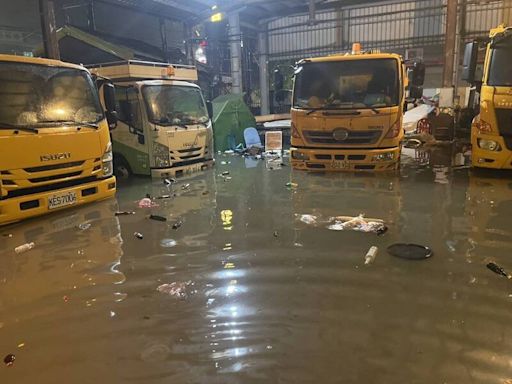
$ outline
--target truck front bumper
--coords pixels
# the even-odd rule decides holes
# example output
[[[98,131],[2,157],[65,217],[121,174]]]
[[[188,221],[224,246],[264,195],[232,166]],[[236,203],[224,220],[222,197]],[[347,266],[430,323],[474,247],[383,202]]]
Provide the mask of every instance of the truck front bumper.
[[[394,148],[376,149],[327,149],[305,148],[291,148],[291,164],[294,169],[313,171],[388,171],[398,169],[400,160],[400,147],[392,147]]]
[[[179,176],[185,174],[196,172],[210,168],[214,165],[215,161],[212,159],[192,164],[182,166],[166,168],[151,168],[151,176],[154,178],[159,178],[174,177]]]
[[[0,225],[8,224],[32,217],[81,205],[95,201],[109,198],[115,195],[116,189],[116,178],[112,176],[113,177],[71,187],[31,194],[0,200]],[[70,193],[76,193],[76,201],[72,204],[61,207],[50,209],[50,198],[56,196],[69,194]]]

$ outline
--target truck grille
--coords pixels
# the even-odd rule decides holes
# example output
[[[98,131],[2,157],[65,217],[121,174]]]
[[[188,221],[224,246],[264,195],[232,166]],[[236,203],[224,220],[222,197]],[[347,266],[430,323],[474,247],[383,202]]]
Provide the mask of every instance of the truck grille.
[[[512,149],[512,109],[496,109],[496,115],[498,124],[498,128],[500,133],[504,138],[504,140],[508,149]]]
[[[29,173],[34,173],[47,171],[75,167],[83,165],[85,161],[77,161],[75,162],[71,162],[59,164],[40,166],[38,167],[24,168],[25,171]]]
[[[345,140],[341,141],[334,139],[332,131],[304,131],[305,138],[308,142],[316,144],[328,144],[332,145],[349,144],[361,145],[368,144],[375,144],[381,136],[382,131],[378,130],[374,130],[370,131],[348,131],[348,136]]]
[[[3,198],[8,198],[33,194],[38,192],[55,190],[65,186],[77,185],[88,182],[96,179],[101,171],[101,159],[89,159],[89,160],[70,162],[57,164],[14,169],[0,171],[0,182],[8,194]]]
[[[196,160],[204,158],[207,153],[206,149],[201,147],[195,147],[193,148],[177,150],[173,150],[171,149],[170,153],[171,159],[173,163],[185,161]]]

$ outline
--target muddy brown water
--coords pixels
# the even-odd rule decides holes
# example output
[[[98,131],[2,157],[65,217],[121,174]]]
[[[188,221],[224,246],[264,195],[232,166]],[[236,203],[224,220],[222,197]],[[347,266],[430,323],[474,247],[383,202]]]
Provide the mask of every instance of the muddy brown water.
[[[484,383],[502,383],[512,377],[512,282],[487,270],[486,264],[491,261],[512,272],[512,174],[477,172],[453,166],[455,148],[445,147],[429,152],[407,150],[400,173],[387,175],[355,174],[324,175],[295,172],[288,167],[270,170],[263,161],[220,155],[215,169],[179,179],[171,192],[161,183],[142,178],[121,184],[116,199],[62,212],[0,229],[0,357],[16,354],[13,366],[0,365],[0,383]],[[385,220],[390,230],[384,235],[329,230],[322,224],[306,224],[297,219],[304,213],[321,217],[361,214]],[[394,242],[413,242],[428,245],[434,250],[433,258],[419,262],[390,257],[384,249]],[[175,193],[175,198],[155,200],[159,207],[139,209],[136,202],[148,193],[155,197]],[[364,266],[364,256],[372,244],[380,248],[374,263]],[[31,240],[36,248],[18,255],[12,249]],[[115,217],[117,210],[136,210],[136,215]],[[148,220],[150,213],[167,217],[167,222]],[[285,187],[287,181],[299,184],[295,190]],[[182,220],[182,226],[173,230],[173,223]],[[229,170],[231,180],[219,174]],[[143,240],[134,236],[134,231],[143,234]]]

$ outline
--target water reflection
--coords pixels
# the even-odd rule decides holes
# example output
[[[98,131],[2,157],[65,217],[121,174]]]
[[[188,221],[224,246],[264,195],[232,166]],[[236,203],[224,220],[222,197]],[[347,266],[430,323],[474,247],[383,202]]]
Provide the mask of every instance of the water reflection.
[[[484,265],[490,259],[512,271],[507,255],[511,247],[509,221],[512,211],[510,193],[512,176],[481,174],[460,167],[461,149],[445,147],[408,157],[398,174],[309,174],[284,168],[271,170],[263,161],[248,169],[243,158],[233,157],[214,170],[180,179],[170,189],[160,182],[140,178],[121,185],[117,197],[120,210],[136,210],[136,215],[115,217],[115,200],[12,227],[13,238],[1,238],[0,255],[5,262],[0,267],[0,348],[18,352],[19,369],[0,372],[1,382],[52,383],[64,375],[70,382],[203,383],[291,382],[358,383],[501,382],[508,378],[512,356],[508,334],[512,288],[509,281],[489,272]],[[296,219],[304,215],[331,216],[361,214],[384,220],[390,229],[383,235],[350,231],[330,231],[324,226]],[[394,242],[412,242],[432,246],[435,255],[429,260],[416,262],[389,257],[384,249]],[[36,249],[14,257],[12,247],[27,241],[36,241]],[[157,198],[158,207],[138,209],[137,202],[147,194]],[[371,245],[380,248],[373,264],[364,266],[364,257]],[[166,223],[147,219],[150,213],[167,217]],[[229,169],[232,179],[227,182],[218,174]],[[82,231],[76,225],[90,222],[90,227]],[[134,232],[144,233],[143,241],[133,237]],[[182,220],[183,226],[173,229],[175,220]],[[289,181],[296,183],[297,188],[286,188]]]

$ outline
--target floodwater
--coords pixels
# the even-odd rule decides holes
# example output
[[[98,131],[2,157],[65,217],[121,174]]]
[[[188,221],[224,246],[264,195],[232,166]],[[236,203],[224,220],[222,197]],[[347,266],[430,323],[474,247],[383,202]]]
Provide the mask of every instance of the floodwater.
[[[485,268],[491,261],[512,272],[512,174],[471,171],[462,165],[467,159],[454,147],[448,146],[425,152],[406,150],[400,174],[309,174],[234,156],[218,156],[216,169],[179,179],[171,189],[148,179],[133,180],[119,186],[118,198],[0,229],[0,357],[15,353],[16,359],[12,366],[0,365],[0,383],[361,383],[503,383],[512,378],[512,282]],[[389,230],[383,234],[328,230],[322,222],[300,222],[301,215],[324,217],[360,214],[385,220]],[[417,261],[388,256],[385,247],[396,242],[411,242],[431,246],[433,258]],[[176,194],[175,198],[157,199],[154,208],[138,208],[137,202],[148,193],[153,197]],[[373,264],[364,265],[365,254],[372,245],[380,249]],[[15,255],[15,247],[33,240],[35,249]],[[150,213],[168,218],[165,223],[146,218]],[[136,215],[114,216],[117,210],[135,211]],[[288,182],[298,183],[297,188],[286,188]],[[133,236],[139,231],[144,239]]]

